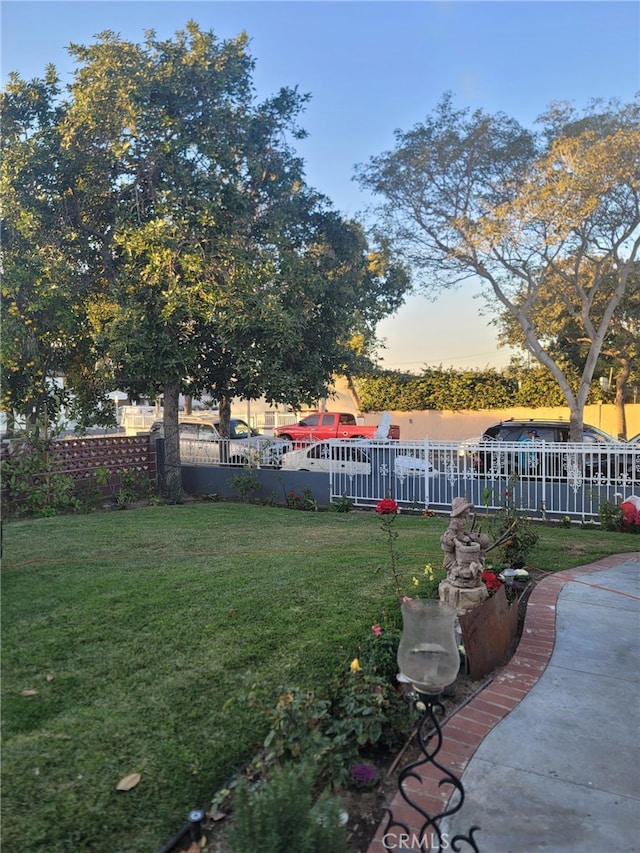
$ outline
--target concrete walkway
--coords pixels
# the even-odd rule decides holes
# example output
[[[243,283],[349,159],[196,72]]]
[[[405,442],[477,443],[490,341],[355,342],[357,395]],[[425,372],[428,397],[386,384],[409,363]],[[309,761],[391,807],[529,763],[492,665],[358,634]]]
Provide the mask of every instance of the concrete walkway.
[[[549,576],[537,584],[529,599],[523,633],[515,656],[482,692],[443,726],[444,743],[437,760],[462,778],[466,799],[460,812],[441,825],[446,841],[457,833],[465,835],[473,824],[482,828],[474,837],[481,853],[633,853],[640,850],[640,553],[630,553]],[[442,774],[432,768],[415,787],[416,796],[430,814],[440,813],[452,789],[437,786]],[[383,834],[383,822],[367,853],[385,853],[390,850],[427,851],[416,839]],[[394,816],[419,831],[423,818],[396,795],[392,804]],[[460,844],[459,851],[469,850],[468,845]]]

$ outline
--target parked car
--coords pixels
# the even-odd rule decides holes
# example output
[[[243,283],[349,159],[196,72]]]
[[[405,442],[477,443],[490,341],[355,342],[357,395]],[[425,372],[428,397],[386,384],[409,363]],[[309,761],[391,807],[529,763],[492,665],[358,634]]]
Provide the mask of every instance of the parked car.
[[[427,477],[438,476],[440,472],[436,469],[431,461],[425,457],[423,451],[417,451],[396,455],[394,459],[394,471],[396,476],[400,477],[413,476]]]
[[[291,444],[282,440],[261,435],[243,420],[236,418],[230,418],[228,439],[222,439],[219,420],[198,415],[179,415],[178,422],[182,460],[188,462],[218,463],[223,460],[231,464],[257,464],[279,466],[282,454],[291,448]],[[156,420],[151,424],[150,432],[152,436],[161,437],[164,433],[162,420]]]
[[[275,435],[284,439],[298,444],[334,438],[339,439],[373,439],[380,438],[399,439],[400,435],[399,426],[390,424],[390,413],[383,413],[380,424],[376,426],[359,424],[352,413],[338,412],[312,412],[295,424],[291,424],[275,428]]]
[[[542,475],[542,461],[546,476],[561,478],[568,476],[566,454],[550,452],[543,457],[540,451],[540,443],[568,443],[570,428],[569,421],[522,420],[510,419],[491,426],[485,430],[480,442],[480,448],[473,453],[473,465],[479,473],[510,474],[516,473],[533,477]],[[594,426],[584,424],[582,445],[586,450],[580,457],[583,461],[583,474],[590,478],[603,477],[616,477],[630,472],[634,464],[634,458],[624,452],[624,445],[605,432]],[[523,448],[496,452],[494,442],[522,443]],[[533,446],[529,451],[524,445],[530,442]]]
[[[218,416],[194,415],[186,415],[178,414],[179,432],[196,440],[211,440],[220,438],[220,421]],[[235,439],[244,440],[251,436],[257,436],[260,434],[255,430],[251,429],[245,421],[231,417],[229,427],[229,439]],[[152,435],[164,435],[163,420],[159,419],[153,422],[149,431]]]
[[[549,442],[569,442],[570,423],[567,421],[521,420],[509,419],[487,428],[483,433],[482,440],[520,441],[525,439],[529,431],[535,431],[539,440]],[[612,436],[594,426],[584,424],[583,431],[583,443],[603,443],[616,442]]]
[[[316,471],[328,473],[332,470],[349,475],[361,475],[368,476],[371,472],[371,464],[369,456],[360,446],[351,442],[319,441],[303,449],[286,452],[282,457],[281,464],[283,469],[306,471]]]

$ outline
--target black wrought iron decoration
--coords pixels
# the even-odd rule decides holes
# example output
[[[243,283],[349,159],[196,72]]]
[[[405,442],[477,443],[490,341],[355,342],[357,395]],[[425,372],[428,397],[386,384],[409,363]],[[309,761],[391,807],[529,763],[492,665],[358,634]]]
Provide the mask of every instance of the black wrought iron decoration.
[[[383,836],[388,846],[391,842],[391,835],[398,835],[398,846],[404,844],[407,849],[424,852],[449,850],[459,851],[468,849],[480,853],[473,834],[481,828],[472,825],[467,836],[458,834],[452,838],[446,838],[440,826],[440,821],[458,812],[463,806],[465,795],[462,783],[452,772],[437,761],[436,757],[441,749],[443,738],[437,715],[444,713],[444,707],[440,701],[439,697],[415,692],[414,705],[420,715],[417,732],[418,743],[424,756],[409,763],[399,774],[399,791],[404,801],[425,819],[418,833],[407,824],[394,819],[392,808],[385,807],[389,817]],[[440,787],[450,785],[452,790],[448,808],[432,816],[413,800],[405,788],[405,783],[410,779],[423,780],[418,769],[432,764],[444,774],[439,783]],[[392,833],[393,828],[401,833]],[[469,845],[461,848],[459,844]]]

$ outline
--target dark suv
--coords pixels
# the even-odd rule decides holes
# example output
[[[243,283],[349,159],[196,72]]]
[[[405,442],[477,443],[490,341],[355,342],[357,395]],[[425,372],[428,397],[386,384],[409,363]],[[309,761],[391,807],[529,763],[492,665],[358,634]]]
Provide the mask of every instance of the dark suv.
[[[560,478],[568,477],[572,472],[568,470],[566,453],[542,449],[541,443],[569,443],[569,423],[565,421],[521,420],[510,419],[496,424],[486,429],[482,437],[480,447],[473,457],[473,464],[479,473],[508,474],[518,474],[526,476],[546,476]],[[616,477],[630,473],[634,465],[634,460],[612,436],[594,426],[585,424],[583,430],[582,450],[578,457],[582,462],[581,473],[590,478],[599,477]],[[486,442],[505,442],[523,444],[523,449],[513,447],[497,452],[482,445]],[[530,451],[525,447],[530,442]],[[599,449],[606,451],[600,454]]]
[[[549,442],[568,442],[570,425],[568,421],[518,420],[509,419],[487,428],[482,436],[482,440],[520,441],[525,439],[529,431],[535,431],[539,440]],[[606,443],[615,442],[614,438],[603,431],[593,426],[585,424],[583,428],[583,443]]]

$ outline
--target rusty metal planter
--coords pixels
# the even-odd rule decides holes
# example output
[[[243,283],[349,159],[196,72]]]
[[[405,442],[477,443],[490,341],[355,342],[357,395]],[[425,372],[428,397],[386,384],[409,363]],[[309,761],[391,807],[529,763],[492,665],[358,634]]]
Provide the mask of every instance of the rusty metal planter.
[[[482,678],[492,672],[504,662],[517,634],[519,618],[519,600],[517,599],[510,604],[507,598],[504,585],[497,592],[480,605],[459,618],[470,677],[474,681]]]

